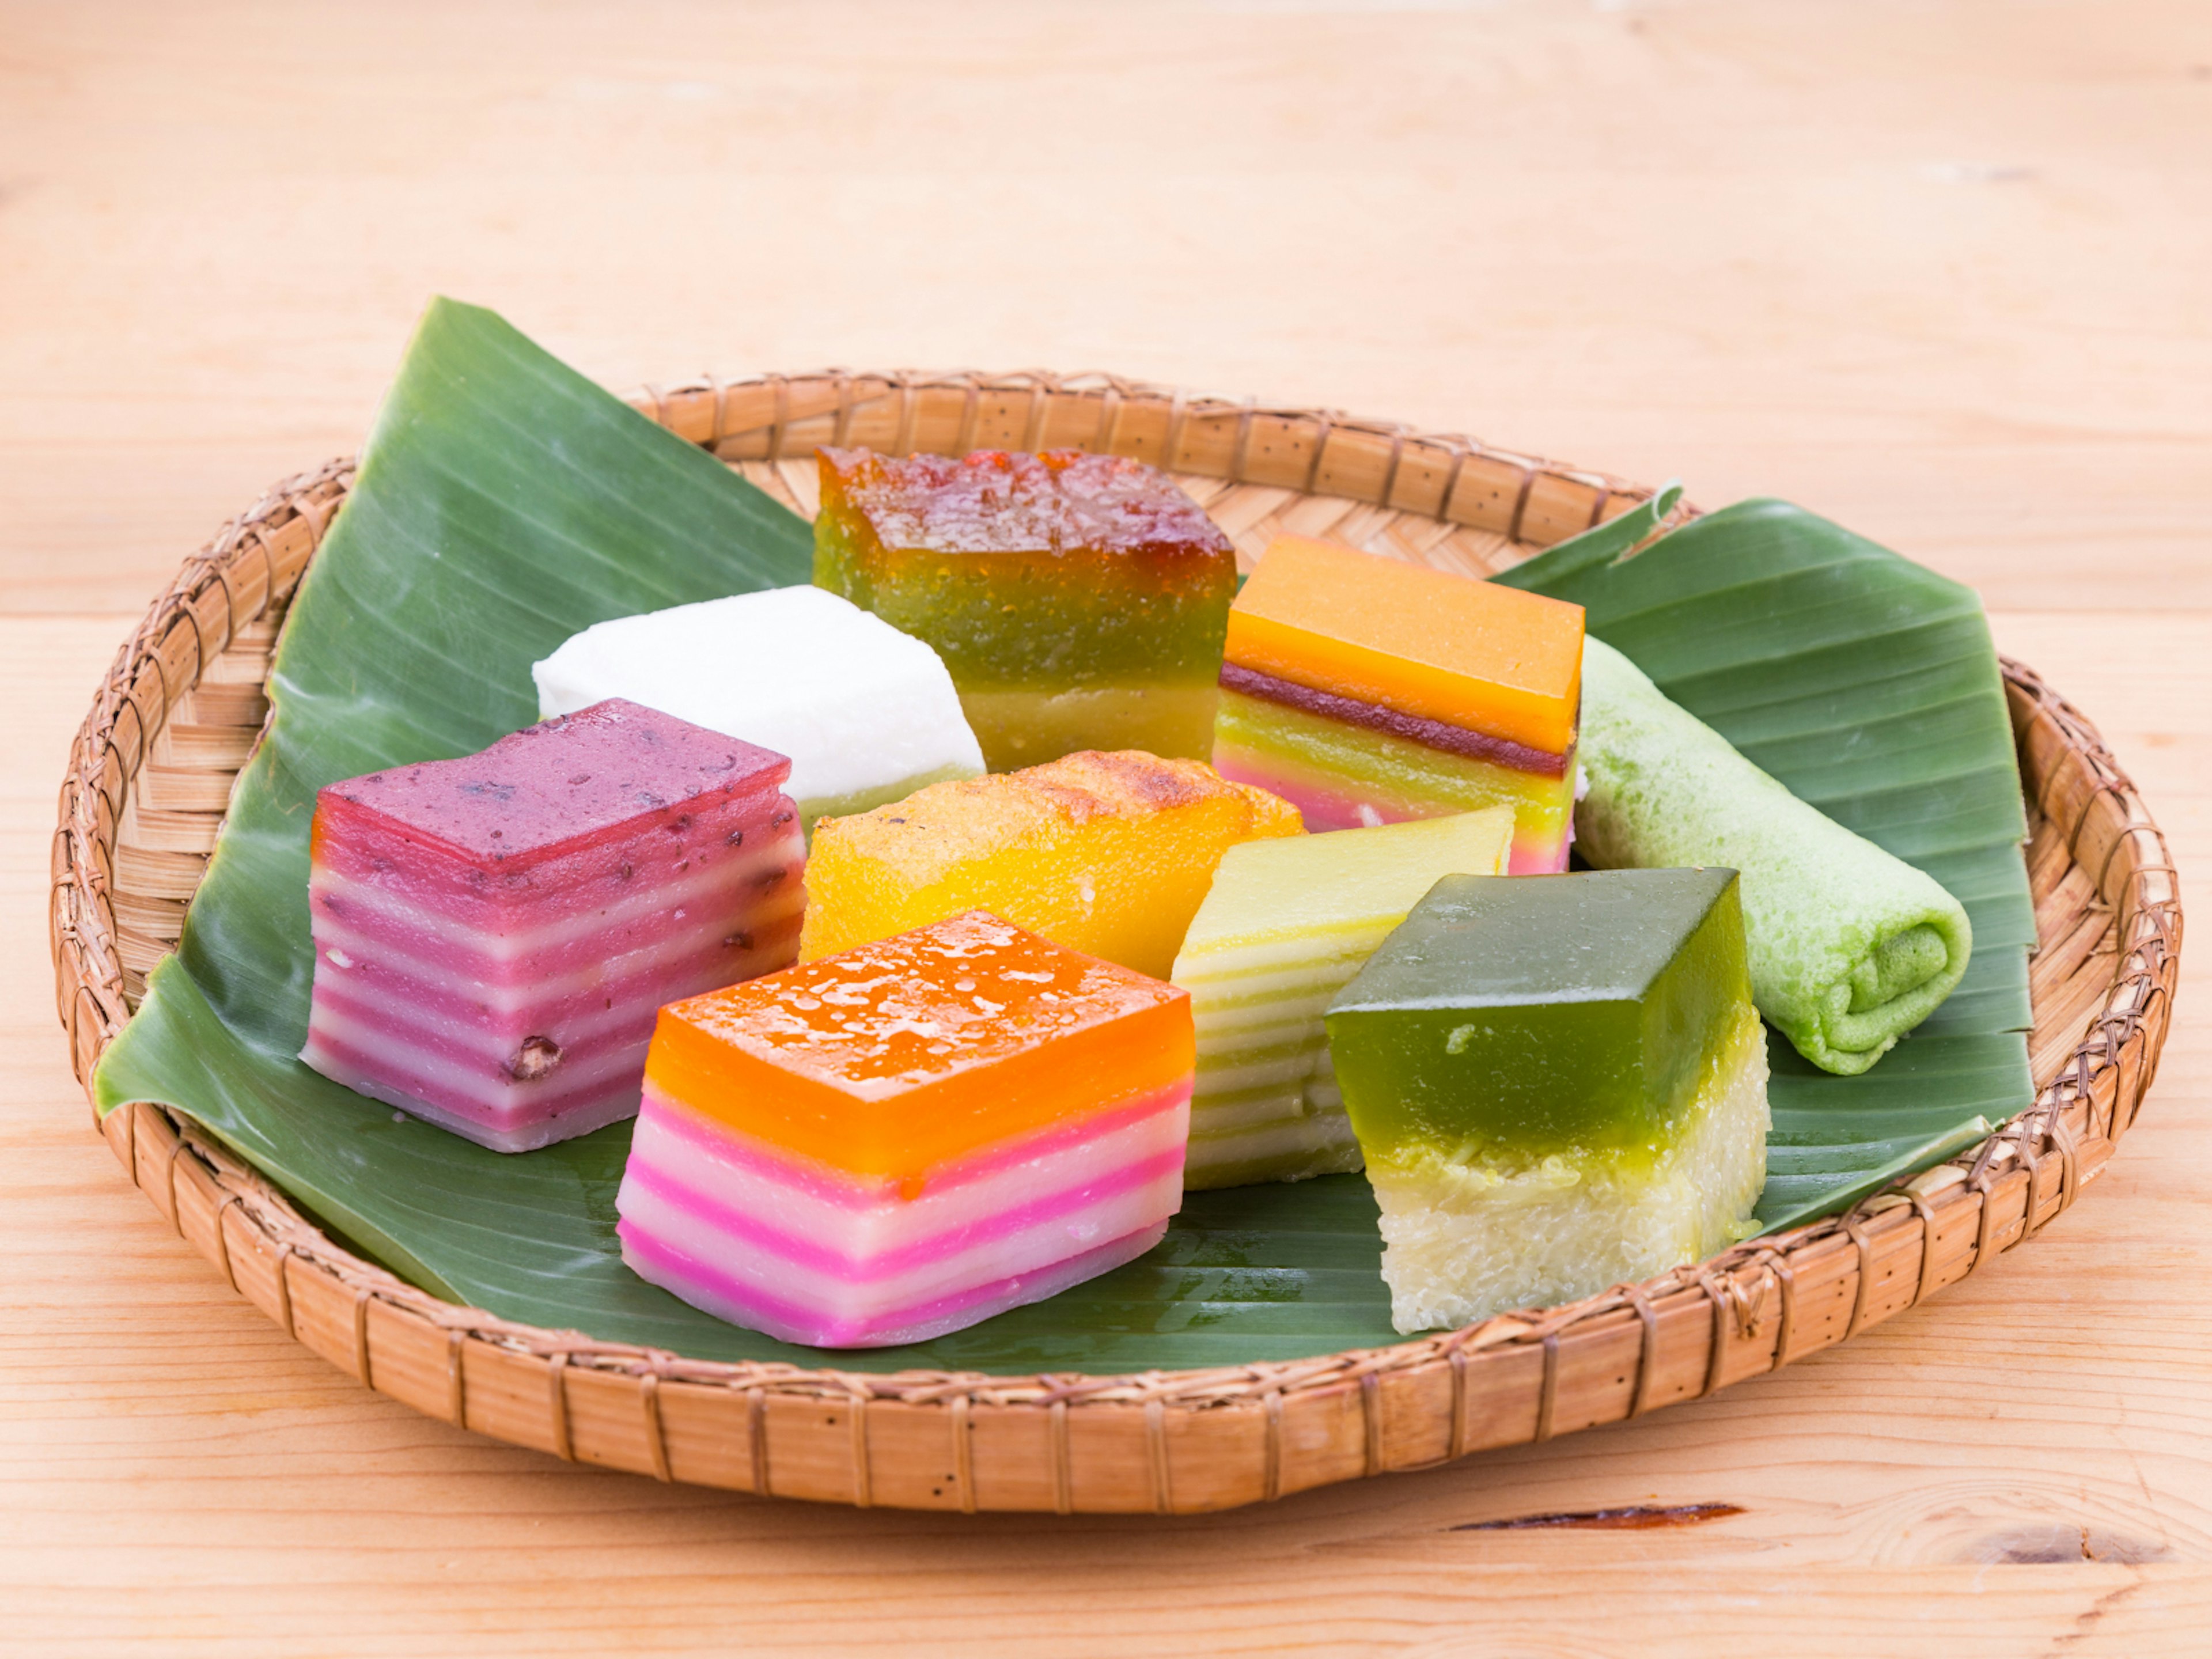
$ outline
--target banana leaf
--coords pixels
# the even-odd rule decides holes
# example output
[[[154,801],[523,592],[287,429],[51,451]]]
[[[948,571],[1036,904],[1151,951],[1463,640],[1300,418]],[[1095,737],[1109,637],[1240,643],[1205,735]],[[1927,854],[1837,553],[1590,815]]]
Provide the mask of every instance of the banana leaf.
[[[516,1319],[713,1358],[822,1363],[823,1356],[720,1323],[638,1279],[620,1263],[613,1229],[627,1124],[524,1156],[496,1155],[354,1095],[300,1065],[312,974],[307,911],[307,827],[319,785],[399,762],[469,753],[536,716],[528,665],[579,628],[617,615],[809,578],[808,528],[700,450],[661,430],[545,354],[489,313],[441,300],[427,313],[371,434],[354,490],[295,598],[270,683],[276,720],[245,774],[178,953],[155,970],[142,1008],[102,1060],[94,1085],[102,1109],[141,1098],[187,1112],[354,1247],[430,1291]],[[1164,1244],[1145,1259],[1046,1302],[924,1345],[836,1356],[838,1365],[1109,1372],[1300,1357],[1392,1340],[1372,1195],[1358,1176],[1191,1195]],[[1841,1201],[1899,1160],[1936,1156],[1903,1048],[1869,1075],[1885,1085],[1852,1097],[1850,1134],[1775,1143],[1776,1177],[1795,1213]],[[1992,1112],[2010,1097],[1984,1086]]]
[[[1644,545],[1680,493],[1671,489],[1640,508],[1502,574],[1498,581],[1583,605],[1589,630],[1629,656],[1666,692],[1802,799],[1938,880],[1966,905],[1974,933],[1967,976],[1936,1012],[1869,1073],[1844,1079],[1817,1071],[1771,1030],[1770,1177],[1758,1214],[1771,1229],[1835,1211],[1886,1182],[1951,1156],[2031,1103],[2027,956],[2036,935],[2021,846],[2027,830],[2010,725],[1987,620],[1973,592],[1787,502],[1753,500],[1719,511]]]

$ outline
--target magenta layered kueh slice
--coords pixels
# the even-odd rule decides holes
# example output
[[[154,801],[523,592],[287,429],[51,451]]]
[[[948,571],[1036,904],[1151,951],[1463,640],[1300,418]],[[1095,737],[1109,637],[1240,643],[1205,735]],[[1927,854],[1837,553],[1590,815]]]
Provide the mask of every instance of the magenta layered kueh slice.
[[[818,1346],[872,1346],[927,1340],[1079,1283],[1142,1255],[1158,1243],[1182,1195],[1190,1089],[1187,1084],[1152,1092],[1070,1127],[1050,1128],[933,1170],[917,1192],[896,1177],[860,1176],[750,1139],[648,1089],[621,1194],[623,1250],[633,1268],[717,1316],[788,1340]]]
[[[1181,1201],[1194,1049],[1188,995],[1175,987],[1050,943],[981,912],[973,912],[663,1009],[617,1208],[623,1258],[640,1275],[715,1316],[794,1343],[836,1347],[879,1346],[930,1339],[1050,1295],[1138,1257],[1158,1243]]]
[[[784,757],[636,705],[613,699],[508,736],[475,756],[393,768],[324,787],[313,818],[309,901],[315,965],[305,1063],[344,1085],[500,1152],[529,1151],[635,1114],[656,1012],[663,1004],[780,969],[795,960],[804,902],[804,848]]]

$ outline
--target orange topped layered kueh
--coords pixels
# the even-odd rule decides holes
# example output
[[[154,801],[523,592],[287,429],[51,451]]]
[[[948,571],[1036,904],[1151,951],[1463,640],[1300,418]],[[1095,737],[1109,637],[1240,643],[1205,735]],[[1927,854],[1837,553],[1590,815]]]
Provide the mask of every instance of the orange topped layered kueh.
[[[1327,693],[1385,707],[1540,750],[1562,754],[1572,743],[1579,703],[1583,612],[1578,605],[1443,571],[1359,552],[1305,538],[1283,537],[1274,541],[1231,608],[1225,656],[1231,664]]]
[[[718,1316],[786,1340],[824,1346],[878,1346],[927,1339],[1046,1296],[1137,1257],[1158,1242],[1181,1200],[1195,1042],[1188,994],[1176,987],[1056,945],[978,910],[663,1009],[646,1074],[643,1105],[617,1202],[624,1260],[644,1278]]]
[[[645,1075],[651,1089],[743,1133],[854,1175],[906,1182],[922,1179],[949,1159],[1114,1101],[1147,1096],[1189,1079],[1195,1060],[1188,996],[1175,988],[975,912],[663,1008]]]
[[[1534,874],[1565,869],[1571,836],[1584,621],[1580,606],[1456,574],[1292,536],[1273,541],[1231,610],[1211,760],[1220,776],[1268,791],[1297,805],[1309,830],[1340,830],[1510,805],[1516,815],[1510,872]]]

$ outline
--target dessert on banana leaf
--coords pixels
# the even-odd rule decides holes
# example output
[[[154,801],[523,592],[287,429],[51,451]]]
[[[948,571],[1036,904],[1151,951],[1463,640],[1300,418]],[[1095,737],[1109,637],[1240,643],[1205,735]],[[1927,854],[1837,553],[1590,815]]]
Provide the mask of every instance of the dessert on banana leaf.
[[[1767,1063],[1764,1032],[1752,1003],[1735,872],[1685,869],[1595,872],[1502,879],[1450,876],[1437,883],[1331,1005],[1325,1023],[1338,1079],[1381,1210],[1384,1273],[1400,1332],[1465,1324],[1510,1308],[1566,1302],[1705,1257],[1744,1235],[1765,1178]]]
[[[1716,864],[1740,870],[1752,989],[1759,1009],[1811,1063],[1837,1074],[1861,1073],[1940,1006],[1966,972],[1972,933],[1964,906],[1933,878],[1831,819],[1749,762],[1717,733],[1669,700],[1624,655],[1594,638],[1587,643],[1582,760],[1588,793],[1576,810],[1580,848],[1592,866],[1613,868]]]
[[[623,1259],[641,1276],[715,1316],[794,1342],[869,1347],[928,1339],[1049,1295],[1139,1256],[1158,1242],[1180,1202],[1193,1049],[1188,998],[1175,988],[1044,941],[985,914],[975,912],[665,1009],[653,1043],[641,1112],[617,1202]]]
[[[1299,805],[1310,830],[1338,830],[1510,805],[1517,817],[1511,869],[1519,873],[1565,869],[1570,834],[1583,612],[1579,606],[1445,572],[1292,536],[1273,542],[1230,611],[1212,760],[1223,775],[1271,790]]]
[[[568,713],[608,697],[621,697],[787,755],[804,828],[823,815],[864,811],[934,781],[980,775],[984,764],[945,668],[927,646],[817,587],[800,586],[752,592],[602,622],[571,637],[532,669],[544,717]]]
[[[1133,749],[1204,760],[1208,752],[1225,616],[1237,581],[1231,544],[1166,474],[1132,459],[1063,449],[1033,454],[980,450],[960,459],[924,454],[891,457],[861,449],[820,449],[821,510],[816,522],[815,581],[931,644],[945,659],[992,769],[1014,769],[1086,749]]]
[[[979,908],[1059,943],[1164,979],[1224,851],[1241,842],[1301,834],[1297,811],[1267,793],[1224,781],[1200,762],[1127,751],[1078,753],[1025,770],[932,786],[900,802],[860,815],[820,820],[815,831],[801,957],[809,960]]]
[[[1322,1018],[1330,1000],[1419,898],[1445,874],[1501,874],[1512,843],[1513,812],[1499,806],[1478,812],[1328,834],[1249,842],[1229,848],[1185,938],[1170,977],[1191,994],[1199,1048],[1186,1185],[1195,1190],[1358,1170],[1362,1161],[1330,1064]]]
[[[336,1081],[500,1152],[528,1151],[633,1115],[656,1011],[665,1002],[788,965],[798,951],[804,850],[783,757],[634,704],[611,700],[506,737],[474,757],[398,767],[322,788],[313,820],[309,907],[315,961],[305,1063]]]

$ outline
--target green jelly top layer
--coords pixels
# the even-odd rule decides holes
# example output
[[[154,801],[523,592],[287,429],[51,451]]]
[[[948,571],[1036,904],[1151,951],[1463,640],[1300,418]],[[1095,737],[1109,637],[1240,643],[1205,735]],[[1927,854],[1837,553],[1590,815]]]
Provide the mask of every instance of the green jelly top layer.
[[[887,457],[866,450],[818,450],[822,493],[816,527],[814,581],[933,646],[963,688],[1211,678],[1218,673],[1236,581],[1234,550],[1226,538],[1164,472],[1129,459],[1060,450],[1030,455],[986,450],[958,459],[936,456]]]
[[[1750,993],[1736,872],[1711,868],[1623,871],[1496,878],[1444,878],[1432,888],[1331,1005],[1326,1021],[1336,1073],[1356,1132],[1370,1163],[1402,1162],[1427,1153],[1461,1161],[1659,1152],[1680,1134],[1709,1068],[1745,1012]]]

